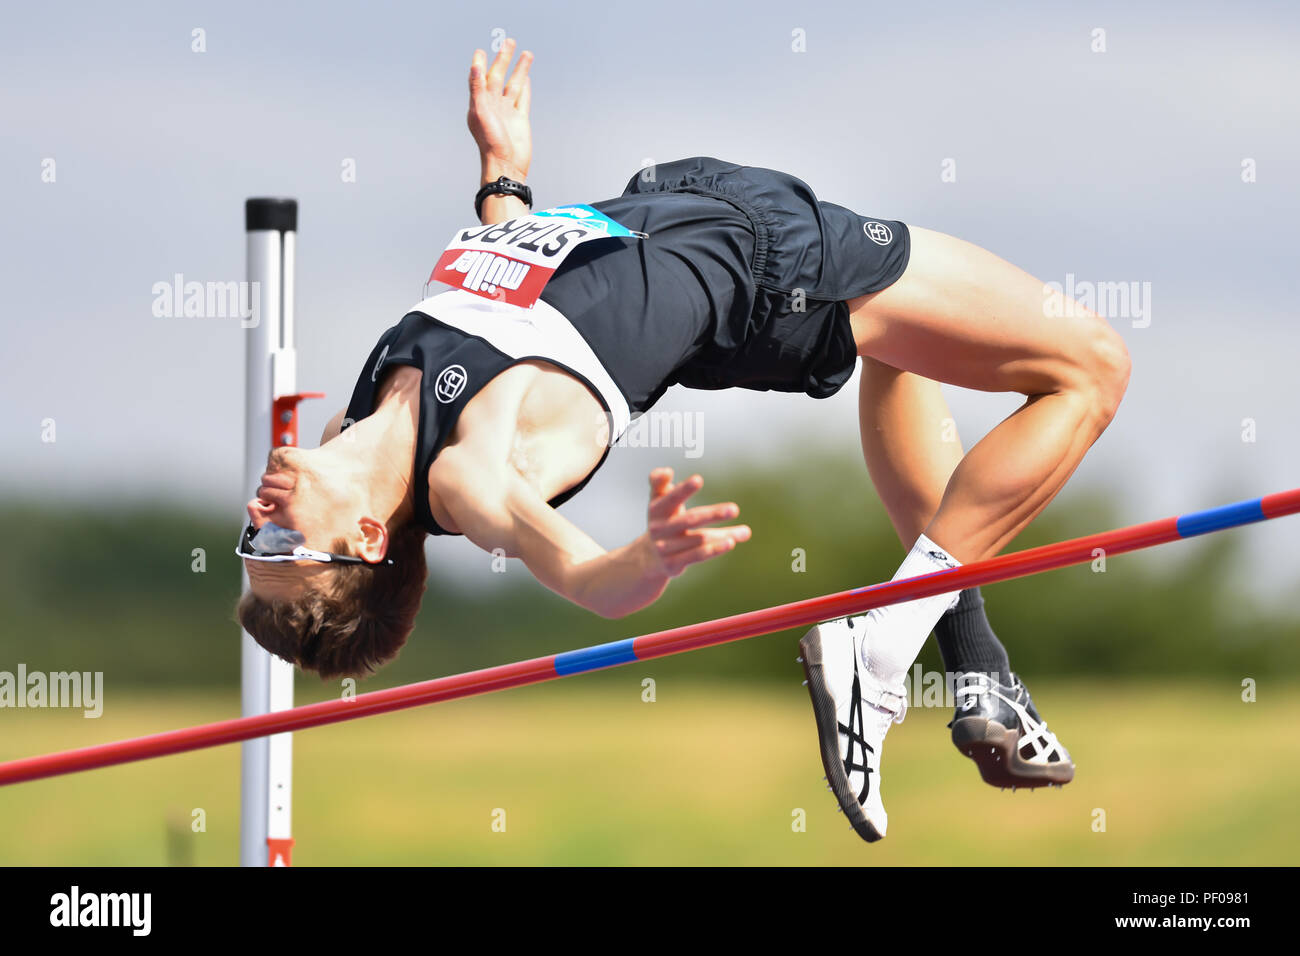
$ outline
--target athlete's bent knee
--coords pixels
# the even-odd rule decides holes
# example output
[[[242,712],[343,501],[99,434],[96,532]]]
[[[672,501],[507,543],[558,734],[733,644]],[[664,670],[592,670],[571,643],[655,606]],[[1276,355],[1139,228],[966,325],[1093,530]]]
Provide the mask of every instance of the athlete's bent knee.
[[[1122,337],[1103,320],[1099,320],[1096,333],[1089,340],[1086,366],[1092,394],[1093,417],[1099,430],[1103,429],[1113,420],[1127,388],[1131,372],[1131,358]]]

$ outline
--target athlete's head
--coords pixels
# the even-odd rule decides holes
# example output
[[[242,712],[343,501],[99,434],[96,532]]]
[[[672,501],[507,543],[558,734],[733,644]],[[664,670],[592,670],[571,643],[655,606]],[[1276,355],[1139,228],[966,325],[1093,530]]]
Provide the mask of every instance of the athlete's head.
[[[366,484],[346,461],[323,448],[312,450],[285,448],[273,450],[256,497],[247,504],[252,534],[241,537],[241,551],[254,554],[322,553],[351,560],[325,562],[305,557],[290,561],[245,560],[251,588],[238,603],[239,623],[268,651],[324,678],[366,675],[397,655],[413,628],[425,587],[424,530],[414,521],[393,528],[375,516]]]

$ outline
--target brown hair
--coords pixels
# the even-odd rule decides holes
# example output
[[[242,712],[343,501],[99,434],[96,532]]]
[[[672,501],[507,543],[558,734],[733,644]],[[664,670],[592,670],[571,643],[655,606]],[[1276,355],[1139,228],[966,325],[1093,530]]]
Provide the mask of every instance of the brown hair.
[[[387,556],[394,560],[393,566],[368,566],[340,564],[332,568],[326,585],[312,584],[294,601],[267,601],[247,591],[238,603],[237,614],[240,624],[267,651],[306,670],[317,671],[323,680],[345,676],[365,676],[397,656],[414,627],[426,585],[427,567],[424,552],[425,531],[414,521],[391,533]],[[347,542],[341,538],[330,547],[336,553],[347,554]]]

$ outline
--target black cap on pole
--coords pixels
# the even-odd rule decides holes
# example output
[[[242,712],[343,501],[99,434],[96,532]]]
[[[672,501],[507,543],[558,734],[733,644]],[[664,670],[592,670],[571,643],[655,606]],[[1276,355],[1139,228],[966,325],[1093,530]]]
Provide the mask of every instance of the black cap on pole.
[[[297,231],[297,203],[296,199],[280,198],[248,198],[245,205],[246,231],[272,230],[281,231]]]

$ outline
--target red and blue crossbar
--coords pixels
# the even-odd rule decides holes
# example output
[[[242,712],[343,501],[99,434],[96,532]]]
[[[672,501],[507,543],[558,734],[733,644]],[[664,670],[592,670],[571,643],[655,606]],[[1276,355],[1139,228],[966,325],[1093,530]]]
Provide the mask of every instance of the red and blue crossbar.
[[[1021,551],[922,576],[864,587],[563,653],[324,702],[116,742],[0,763],[0,786],[196,750],[522,686],[690,651],[862,612],[877,607],[1034,574],[1091,561],[1099,554],[1114,555],[1300,512],[1299,488],[1242,502]]]

